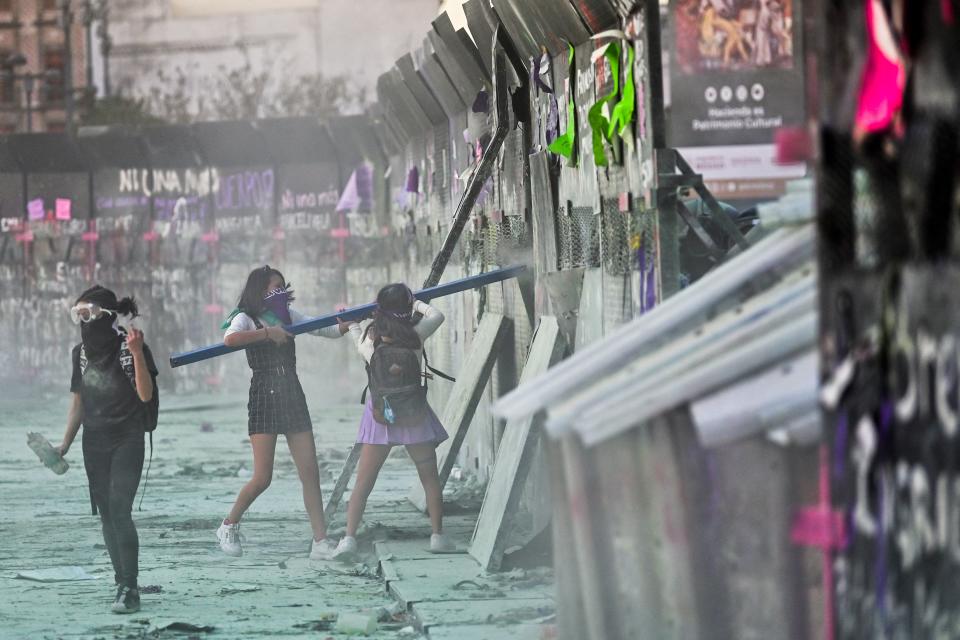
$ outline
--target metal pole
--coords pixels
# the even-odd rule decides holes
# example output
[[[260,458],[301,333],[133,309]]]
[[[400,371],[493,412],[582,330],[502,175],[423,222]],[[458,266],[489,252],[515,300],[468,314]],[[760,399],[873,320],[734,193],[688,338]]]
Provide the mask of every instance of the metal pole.
[[[85,29],[85,50],[86,72],[86,84],[88,89],[94,86],[93,43],[93,24],[95,16],[92,0],[84,0],[83,9],[83,22]]]
[[[26,93],[26,115],[27,123],[26,128],[28,133],[32,133],[33,129],[32,120],[32,95],[34,87],[34,79],[32,75],[23,76],[24,85],[24,89]]]
[[[68,130],[72,130],[73,126],[74,107],[73,84],[72,25],[73,21],[70,0],[61,0],[61,13],[62,27],[64,31],[64,45],[65,49],[64,72],[65,77],[64,81],[66,122],[66,126]]]
[[[111,94],[111,87],[109,57],[112,47],[112,42],[109,33],[109,9],[105,0],[100,0],[98,4],[97,12],[100,22],[97,32],[101,42],[101,51],[103,62],[103,95],[108,98]]]

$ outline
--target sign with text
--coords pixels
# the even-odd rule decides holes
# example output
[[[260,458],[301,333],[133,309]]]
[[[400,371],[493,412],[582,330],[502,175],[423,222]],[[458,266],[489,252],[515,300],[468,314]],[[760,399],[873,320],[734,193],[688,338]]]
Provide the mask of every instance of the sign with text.
[[[954,638],[960,627],[960,495],[960,304],[960,271],[953,267],[902,270],[895,278],[861,274],[837,284],[825,304],[830,334],[821,339],[831,370],[821,391],[832,447],[831,466],[834,504],[844,513],[848,534],[840,543],[834,567],[838,638],[853,640],[879,638]]]
[[[97,227],[100,232],[115,232],[124,233],[134,231],[141,231],[147,228],[151,213],[150,198],[152,191],[150,187],[150,171],[145,169],[131,168],[104,168],[93,173],[93,195],[95,216],[97,220]],[[140,183],[141,178],[145,183],[141,189]]]
[[[278,205],[279,225],[286,230],[329,229],[334,225],[336,207],[339,197],[339,166],[334,162],[318,163],[286,164],[280,166],[278,172],[279,201]]]
[[[679,149],[696,169],[698,156],[727,157],[718,163],[699,163],[705,178],[711,180],[786,178],[802,176],[806,170],[805,164],[779,165],[775,163],[774,132],[780,128],[802,125],[805,117],[803,69],[801,0],[671,0],[669,14],[671,46],[669,76],[670,88],[669,145]]]
[[[251,230],[273,226],[273,219],[275,188],[275,173],[272,167],[218,168],[217,188],[212,191],[216,218],[216,228],[222,232],[234,230]]]

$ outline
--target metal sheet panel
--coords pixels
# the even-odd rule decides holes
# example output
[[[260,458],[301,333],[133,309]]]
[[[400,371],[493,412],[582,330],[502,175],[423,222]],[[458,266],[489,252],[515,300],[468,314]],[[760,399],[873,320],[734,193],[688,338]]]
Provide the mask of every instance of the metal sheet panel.
[[[489,5],[489,0],[468,0],[464,3],[463,8],[469,30],[477,48],[481,61],[488,75],[492,75],[492,60],[491,55],[495,25],[497,20]]]
[[[511,39],[525,62],[531,57],[539,55],[538,39],[530,30],[511,3],[506,0],[494,0],[493,5],[493,10],[499,18]]]
[[[393,115],[401,129],[408,138],[420,134],[425,130],[428,123],[422,114],[418,114],[404,99],[398,87],[398,82],[391,72],[387,72],[378,78],[378,95],[389,113]]]
[[[408,53],[403,56],[396,61],[396,67],[400,73],[404,82],[413,95],[417,103],[433,124],[440,124],[446,120],[444,111],[440,103],[422,77],[415,68],[412,56]]]
[[[417,128],[420,132],[424,132],[428,131],[432,128],[432,124],[418,104],[416,99],[410,89],[405,83],[399,70],[395,66],[388,74],[388,79],[397,99],[401,107],[416,124]]]
[[[462,112],[466,107],[442,66],[432,52],[431,46],[431,52],[424,55],[419,67],[419,71],[449,118]]]
[[[126,127],[83,127],[78,130],[77,141],[88,165],[92,168],[119,167],[138,167],[145,166],[148,161],[145,142],[136,130]]]
[[[542,47],[546,46],[549,52],[554,55],[560,53],[567,48],[564,40],[553,23],[553,19],[558,14],[554,5],[562,5],[562,3],[555,2],[545,11],[535,3],[524,0],[505,0],[513,8],[514,12],[523,23],[535,41],[536,49],[534,55],[540,55]]]
[[[592,33],[598,33],[605,30],[616,27],[618,21],[618,17],[612,6],[607,0],[571,0],[574,6]]]
[[[272,162],[267,150],[266,140],[261,131],[257,130],[250,121],[221,121],[217,122],[202,122],[192,125],[193,132],[203,155],[211,165],[232,166],[263,165]]]
[[[566,42],[577,44],[584,42],[590,37],[590,33],[574,8],[569,2],[559,2],[555,0],[527,0],[526,4],[530,6],[534,15],[545,24],[553,35]],[[565,44],[559,51],[555,51],[551,48],[550,53],[554,55],[567,52]]]
[[[142,130],[142,134],[146,142],[151,164],[155,166],[174,167],[199,167],[205,164],[192,129],[188,126],[174,125],[145,126]]]
[[[35,133],[31,134],[16,134],[9,137],[10,148],[19,165],[27,172],[71,172],[86,171],[88,167],[79,147],[71,137],[61,133]]]
[[[335,150],[327,128],[315,117],[295,117],[293,118],[280,118],[260,120],[255,123],[256,128],[262,132],[268,152],[277,163],[300,162],[316,162],[328,160]]]
[[[480,61],[478,51],[468,37],[469,44],[462,39],[454,28],[448,15],[444,13],[433,21],[433,30],[446,45],[448,54],[454,58],[458,65],[467,76],[474,79],[474,82],[482,84],[488,77]]]
[[[436,57],[444,69],[465,105],[472,105],[479,91],[483,85],[483,81],[481,77],[466,70],[456,56],[451,52],[451,48],[436,31],[432,30],[427,33],[429,40],[435,51]]]

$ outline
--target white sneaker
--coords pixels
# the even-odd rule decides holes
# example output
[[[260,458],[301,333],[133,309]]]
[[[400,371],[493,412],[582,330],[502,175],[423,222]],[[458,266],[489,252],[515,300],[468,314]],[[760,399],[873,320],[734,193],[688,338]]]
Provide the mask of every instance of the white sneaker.
[[[344,536],[340,541],[333,552],[331,557],[335,559],[345,558],[357,552],[358,546],[355,537],[351,536]]]
[[[320,541],[313,540],[309,557],[312,560],[330,560],[337,548],[329,538],[325,538]]]
[[[455,552],[457,548],[454,542],[450,538],[443,534],[432,534],[430,541],[430,553],[450,553]]]
[[[237,557],[242,556],[241,536],[239,523],[230,524],[222,523],[216,533],[221,549],[228,555]]]

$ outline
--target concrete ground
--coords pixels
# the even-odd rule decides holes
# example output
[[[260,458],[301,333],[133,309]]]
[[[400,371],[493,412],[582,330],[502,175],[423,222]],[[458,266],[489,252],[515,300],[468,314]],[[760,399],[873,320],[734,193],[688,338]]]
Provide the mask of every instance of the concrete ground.
[[[61,477],[44,468],[26,445],[26,432],[37,431],[58,443],[63,427],[68,395],[7,389],[0,394],[0,487],[4,509],[0,530],[0,638],[261,638],[341,638],[334,621],[344,613],[371,613],[380,619],[374,638],[541,638],[553,613],[551,576],[547,570],[522,570],[486,576],[466,553],[437,557],[427,553],[429,522],[403,499],[417,474],[402,449],[397,449],[385,467],[369,503],[361,537],[362,553],[355,563],[311,562],[307,557],[311,537],[296,472],[282,439],[278,444],[274,483],[252,508],[242,524],[246,541],[243,558],[227,558],[217,548],[214,532],[249,473],[252,459],[246,436],[245,398],[165,398],[160,427],[154,435],[154,456],[142,510],[134,513],[140,535],[142,611],[131,616],[118,616],[108,611],[114,592],[111,570],[97,520],[91,514],[79,440],[67,456],[72,468]],[[327,494],[355,435],[360,407],[352,405],[313,411],[324,490]],[[446,527],[463,551],[469,544],[479,503],[467,486],[453,488]],[[78,566],[96,579],[40,582],[15,577],[19,571]],[[332,534],[342,534],[342,514],[331,526]]]

